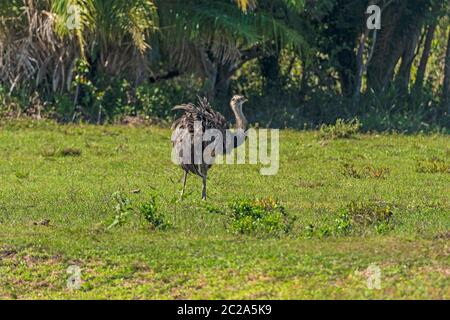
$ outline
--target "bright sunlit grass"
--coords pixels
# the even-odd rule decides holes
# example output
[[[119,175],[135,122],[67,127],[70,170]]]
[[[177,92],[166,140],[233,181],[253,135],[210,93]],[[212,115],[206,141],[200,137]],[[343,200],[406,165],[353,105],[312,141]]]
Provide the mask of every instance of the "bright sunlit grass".
[[[122,126],[62,126],[44,122],[3,124],[0,133],[0,298],[319,298],[449,298],[450,174],[444,170],[417,170],[417,164],[439,159],[440,167],[450,164],[449,136],[357,135],[349,139],[322,140],[317,132],[281,131],[280,136],[280,170],[276,176],[260,176],[260,165],[216,166],[209,172],[209,201],[201,202],[201,181],[198,177],[189,176],[186,199],[179,201],[182,171],[171,162],[170,130],[161,128],[133,128]],[[237,232],[233,225],[232,204],[244,199],[272,199],[281,205],[289,218],[289,227],[286,232],[268,233]],[[381,290],[368,290],[365,271],[370,264],[377,264],[382,271]],[[82,289],[73,291],[67,289],[67,268],[72,265],[81,267]],[[252,220],[245,220],[245,230],[251,230]]]

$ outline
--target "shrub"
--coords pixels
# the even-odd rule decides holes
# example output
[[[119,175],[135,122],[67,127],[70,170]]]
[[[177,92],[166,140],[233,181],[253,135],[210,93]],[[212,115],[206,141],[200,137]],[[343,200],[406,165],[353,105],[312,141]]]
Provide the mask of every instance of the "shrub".
[[[233,230],[242,234],[262,234],[279,235],[288,233],[290,231],[292,224],[292,218],[289,217],[284,207],[278,202],[270,198],[250,200],[248,199],[236,201],[230,204],[232,224],[231,225]]]
[[[355,119],[351,120],[347,122],[341,119],[337,119],[336,123],[333,125],[321,125],[319,134],[320,138],[327,140],[342,139],[351,138],[355,136],[360,130],[362,125],[359,120],[355,118]]]
[[[151,196],[150,200],[142,205],[140,209],[141,216],[149,223],[151,227],[155,229],[159,229],[163,230],[168,228],[172,225],[167,220],[163,213],[159,212],[155,196]]]

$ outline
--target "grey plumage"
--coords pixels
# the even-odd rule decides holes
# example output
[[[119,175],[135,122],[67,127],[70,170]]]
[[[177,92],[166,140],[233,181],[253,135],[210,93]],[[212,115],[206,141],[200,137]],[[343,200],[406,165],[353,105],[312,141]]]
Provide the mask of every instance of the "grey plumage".
[[[226,141],[226,132],[230,127],[225,118],[218,112],[213,109],[206,98],[199,98],[198,103],[194,104],[190,103],[176,106],[172,109],[175,111],[183,111],[182,115],[174,121],[172,128],[173,132],[172,139],[174,153],[181,167],[184,171],[182,195],[183,196],[185,189],[187,177],[189,172],[202,178],[203,184],[202,200],[206,199],[206,184],[207,174],[212,164],[204,160],[202,155],[206,147],[212,143],[218,143],[213,139],[210,141],[202,141],[201,144],[201,155],[199,155],[200,163],[194,163],[195,154],[194,141],[195,137],[194,132],[194,125],[196,122],[201,124],[201,129],[204,134],[206,130],[213,129],[218,130],[222,135],[223,151],[230,152],[230,141]],[[245,131],[247,122],[242,112],[242,104],[247,101],[243,96],[237,95],[232,98],[230,105],[235,115],[238,129]],[[183,144],[191,142],[190,155],[183,155]],[[233,141],[232,148],[238,147]]]

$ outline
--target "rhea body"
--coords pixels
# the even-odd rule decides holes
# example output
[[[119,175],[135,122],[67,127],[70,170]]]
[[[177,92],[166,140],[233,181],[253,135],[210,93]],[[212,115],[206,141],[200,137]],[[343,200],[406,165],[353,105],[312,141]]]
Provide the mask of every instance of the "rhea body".
[[[189,172],[202,178],[203,185],[202,196],[202,200],[206,200],[207,192],[207,179],[208,171],[212,165],[211,161],[206,161],[203,156],[203,151],[212,143],[217,143],[217,140],[205,141],[201,141],[201,152],[200,161],[195,161],[196,146],[194,146],[196,137],[195,130],[201,129],[203,133],[212,129],[217,130],[221,133],[223,146],[218,150],[223,150],[224,153],[228,153],[243,143],[245,139],[245,132],[247,128],[248,122],[243,112],[243,105],[247,100],[241,95],[235,95],[229,103],[234,115],[236,124],[236,135],[244,135],[241,139],[235,139],[235,135],[231,137],[226,131],[230,129],[230,125],[226,120],[219,112],[213,110],[210,104],[206,98],[199,98],[198,103],[194,104],[190,103],[176,106],[172,109],[184,111],[182,115],[174,121],[172,128],[173,129],[172,140],[174,154],[177,158],[179,164],[184,171],[183,182],[183,186],[181,194],[182,199],[186,188],[187,179]],[[186,143],[191,144],[190,148],[186,148]],[[187,149],[190,154],[183,154]]]

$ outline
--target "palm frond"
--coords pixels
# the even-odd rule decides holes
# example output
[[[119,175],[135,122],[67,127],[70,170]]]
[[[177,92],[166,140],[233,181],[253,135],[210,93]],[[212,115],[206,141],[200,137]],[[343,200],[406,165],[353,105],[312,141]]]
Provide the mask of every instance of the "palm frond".
[[[225,1],[183,1],[183,6],[180,5],[180,1],[160,2],[161,22],[161,30],[172,55],[183,66],[198,69],[205,69],[204,54],[213,54],[216,59],[223,63],[239,59],[240,55],[239,48],[256,44],[263,46],[270,44],[268,48],[273,47],[272,42],[284,47],[289,46],[306,54],[308,45],[301,33],[291,28],[283,22],[264,12],[260,11],[244,12],[232,3]]]
[[[35,80],[36,87],[43,85],[48,89],[55,91],[70,87],[73,68],[77,59],[82,58],[96,64],[99,71],[104,71],[110,74],[118,74],[128,70],[128,74],[136,75],[136,79],[141,78],[148,68],[148,60],[145,55],[149,48],[149,40],[158,27],[157,10],[152,0],[120,0],[112,2],[108,0],[11,0],[6,6],[2,0],[0,8],[0,81],[8,83],[12,90],[20,85],[31,87],[31,79]]]

